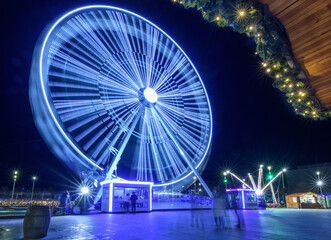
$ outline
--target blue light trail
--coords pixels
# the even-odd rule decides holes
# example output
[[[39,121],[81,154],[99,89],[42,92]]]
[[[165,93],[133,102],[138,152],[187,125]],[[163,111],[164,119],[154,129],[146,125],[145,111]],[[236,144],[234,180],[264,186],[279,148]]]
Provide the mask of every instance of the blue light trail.
[[[147,20],[135,14],[122,9],[107,6],[95,5],[77,9],[66,14],[54,23],[41,44],[40,54],[36,54],[38,73],[31,72],[31,83],[36,92],[31,93],[31,102],[36,119],[46,118],[49,123],[47,129],[40,120],[36,120],[38,128],[55,154],[81,174],[83,166],[94,171],[101,170],[109,181],[120,161],[129,161],[125,156],[128,144],[135,144],[137,154],[131,164],[131,168],[138,181],[153,181],[156,188],[174,184],[186,178],[194,172],[199,175],[197,170],[204,160],[209,149],[212,133],[212,120],[210,103],[205,88],[195,67],[177,43],[159,28]]]

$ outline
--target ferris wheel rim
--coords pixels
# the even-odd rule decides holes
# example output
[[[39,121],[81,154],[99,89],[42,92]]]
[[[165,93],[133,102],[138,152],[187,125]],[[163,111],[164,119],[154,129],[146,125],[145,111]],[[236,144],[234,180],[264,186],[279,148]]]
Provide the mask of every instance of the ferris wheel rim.
[[[176,41],[172,38],[163,30],[156,25],[145,18],[137,14],[132,12],[125,9],[120,8],[106,5],[87,5],[89,6],[80,7],[68,12],[58,19],[47,32],[46,36],[42,42],[42,46],[41,51],[39,57],[39,74],[40,82],[44,100],[47,106],[48,111],[52,117],[53,121],[62,135],[74,150],[89,163],[100,170],[105,170],[85,155],[67,135],[62,127],[58,121],[51,107],[49,102],[44,84],[43,71],[43,60],[45,48],[47,43],[50,36],[54,30],[63,20],[71,15],[79,12],[84,10],[93,9],[106,9],[118,11],[132,15],[137,18],[141,19],[149,24],[154,27],[172,41],[185,57],[192,67],[200,82],[203,89],[204,93],[208,106],[210,122],[210,132],[206,149],[198,164],[193,168],[198,169],[204,161],[208,152],[209,153],[212,136],[213,126],[212,111],[211,106],[207,92],[204,84],[197,70],[192,62],[183,49],[178,45]],[[160,184],[154,184],[155,187],[167,186],[173,184],[177,183],[183,180],[189,176],[194,172],[191,170],[184,176],[174,181],[164,183]]]

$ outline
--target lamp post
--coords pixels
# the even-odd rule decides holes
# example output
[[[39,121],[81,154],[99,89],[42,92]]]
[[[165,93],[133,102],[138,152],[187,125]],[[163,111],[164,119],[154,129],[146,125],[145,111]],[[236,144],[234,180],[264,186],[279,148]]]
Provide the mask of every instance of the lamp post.
[[[32,202],[34,190],[35,182],[37,178],[38,177],[34,176],[31,178],[33,179],[33,183],[31,196],[31,200]]]
[[[83,196],[84,206],[84,210],[83,208],[84,213],[87,212],[86,209],[86,198],[89,193],[89,188],[86,186],[85,186],[81,188],[81,193]]]
[[[15,188],[16,181],[17,179],[18,171],[14,171],[14,175],[13,178],[14,176],[13,187],[12,192],[11,199],[13,199]]]

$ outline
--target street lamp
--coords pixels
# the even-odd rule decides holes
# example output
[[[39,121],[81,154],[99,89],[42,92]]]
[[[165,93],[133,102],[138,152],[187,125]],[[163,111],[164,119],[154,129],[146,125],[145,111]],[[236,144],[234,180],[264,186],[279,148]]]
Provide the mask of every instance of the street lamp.
[[[317,185],[320,189],[320,193],[322,196],[322,191],[323,181],[319,180],[317,181]]]
[[[89,188],[87,187],[82,187],[81,189],[81,193],[84,195],[88,194],[89,192]]]
[[[83,194],[84,207],[83,211],[86,212],[86,198],[89,193],[89,187],[85,186],[84,186],[80,189],[81,191],[82,196]]]
[[[18,171],[14,171],[14,176],[13,177],[14,179],[12,192],[11,199],[13,199],[15,188],[17,178],[18,174]]]
[[[35,182],[37,178],[38,177],[34,176],[32,177],[33,183],[32,192],[31,196],[31,200],[32,202],[34,190]]]

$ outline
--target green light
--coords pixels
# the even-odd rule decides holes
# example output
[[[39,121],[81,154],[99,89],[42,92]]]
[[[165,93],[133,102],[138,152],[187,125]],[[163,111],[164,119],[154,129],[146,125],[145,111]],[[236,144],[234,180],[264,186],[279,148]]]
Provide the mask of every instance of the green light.
[[[270,181],[273,177],[273,175],[272,174],[268,174],[268,178]]]
[[[225,176],[223,182],[226,183],[228,182],[227,178]]]

